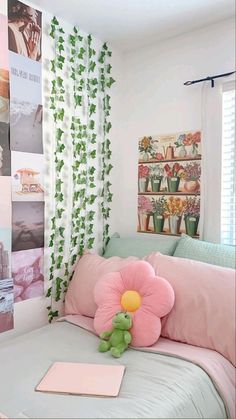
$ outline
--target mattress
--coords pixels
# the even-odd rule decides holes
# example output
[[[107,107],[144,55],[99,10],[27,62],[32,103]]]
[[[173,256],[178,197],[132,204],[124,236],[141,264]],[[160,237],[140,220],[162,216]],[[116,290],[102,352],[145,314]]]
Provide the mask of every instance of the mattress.
[[[167,355],[129,349],[124,353],[120,359],[115,359],[108,353],[102,354],[98,352],[98,338],[88,331],[69,323],[61,322],[41,328],[0,345],[0,411],[10,418],[174,418],[206,418],[223,419],[228,417],[222,400],[210,378],[202,368],[186,360]],[[44,375],[52,363],[57,361],[80,362],[126,365],[126,369],[119,396],[115,398],[101,397],[92,397],[52,394],[35,392],[35,387]]]

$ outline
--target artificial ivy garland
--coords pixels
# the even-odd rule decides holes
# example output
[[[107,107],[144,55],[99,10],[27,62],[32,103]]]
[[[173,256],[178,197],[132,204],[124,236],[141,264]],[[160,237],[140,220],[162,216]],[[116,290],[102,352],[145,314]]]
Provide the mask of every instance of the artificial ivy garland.
[[[110,148],[111,142],[109,138],[109,133],[112,127],[110,120],[110,110],[111,112],[110,97],[107,92],[115,81],[111,76],[111,71],[112,67],[108,61],[109,57],[112,57],[112,53],[108,48],[106,43],[104,43],[101,51],[98,60],[100,64],[100,84],[100,90],[102,94],[103,108],[103,133],[102,148],[101,152],[102,156],[102,163],[101,180],[103,185],[101,195],[101,209],[103,221],[103,251],[104,251],[109,240],[109,225],[108,221],[110,214],[110,205],[112,201],[113,194],[111,192],[110,187],[112,186],[109,177],[111,171],[113,167],[110,162],[112,153]]]
[[[111,76],[111,66],[108,62],[111,53],[105,43],[98,55],[93,45],[93,39],[91,35],[85,36],[75,27],[69,37],[69,54],[68,61],[65,54],[66,46],[63,28],[59,24],[58,20],[54,17],[51,23],[51,30],[50,34],[55,44],[55,57],[51,62],[51,70],[53,76],[50,100],[50,108],[53,113],[55,128],[55,204],[54,215],[51,220],[51,232],[49,246],[52,250],[51,254],[50,283],[47,294],[50,299],[50,303],[47,308],[50,323],[58,314],[58,310],[53,310],[53,300],[60,301],[68,286],[77,256],[83,254],[85,248],[92,248],[95,240],[94,223],[96,208],[101,211],[103,222],[103,250],[109,239],[109,226],[110,204],[112,200],[111,185],[109,177],[112,166],[110,162],[111,156],[109,133],[111,128],[110,115],[110,98],[107,91],[115,81]],[[72,181],[73,185],[72,200],[70,257],[66,261],[64,256],[65,238],[64,216],[66,205],[65,165],[64,160],[66,148],[65,117],[64,103],[66,90],[63,78],[64,70],[68,68],[73,90],[73,94],[71,106],[73,110],[70,125],[70,133],[72,145]],[[102,140],[99,144],[99,124],[94,117],[97,111],[100,98],[102,101]],[[101,175],[98,174],[94,162],[98,159],[102,163]],[[97,181],[102,184],[99,202],[97,198]]]

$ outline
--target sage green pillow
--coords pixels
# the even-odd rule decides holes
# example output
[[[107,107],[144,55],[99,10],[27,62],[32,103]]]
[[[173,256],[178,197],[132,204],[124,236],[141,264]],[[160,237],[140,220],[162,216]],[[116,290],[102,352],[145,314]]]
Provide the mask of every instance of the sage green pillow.
[[[118,233],[115,233],[111,238],[105,250],[104,257],[107,258],[114,256],[125,257],[131,256],[135,256],[141,258],[147,255],[152,252],[160,252],[166,255],[173,255],[178,241],[178,237],[156,235],[151,237],[147,235],[142,235],[139,237],[120,237]]]
[[[218,244],[211,243],[195,239],[192,238],[186,235],[183,235],[178,242],[177,246],[174,253],[174,256],[184,258],[191,259],[211,264],[235,269],[235,246],[229,246]]]

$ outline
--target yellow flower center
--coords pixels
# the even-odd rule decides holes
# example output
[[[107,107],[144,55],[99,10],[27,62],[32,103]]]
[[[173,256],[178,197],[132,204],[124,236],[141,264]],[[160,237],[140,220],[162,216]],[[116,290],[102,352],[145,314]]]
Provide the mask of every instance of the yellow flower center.
[[[133,312],[137,310],[140,307],[141,303],[141,298],[140,294],[137,291],[129,290],[122,295],[121,300],[121,305],[124,310],[129,312]]]

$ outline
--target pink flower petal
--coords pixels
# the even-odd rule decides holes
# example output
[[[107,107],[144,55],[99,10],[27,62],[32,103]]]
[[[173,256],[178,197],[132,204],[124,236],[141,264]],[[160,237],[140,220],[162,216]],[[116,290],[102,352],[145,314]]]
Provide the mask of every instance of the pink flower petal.
[[[120,305],[118,304],[111,305],[109,304],[104,304],[97,309],[94,319],[94,328],[98,335],[104,331],[108,331],[112,329],[112,320],[116,313],[122,310]]]
[[[124,287],[125,290],[134,290],[138,292],[139,292],[143,285],[149,278],[152,279],[155,275],[155,273],[153,267],[148,263],[144,261],[135,261],[120,270],[120,274],[121,274]]]
[[[161,322],[159,318],[148,312],[144,310],[141,305],[141,308],[134,313],[132,317],[133,321],[133,325],[130,331],[132,336],[131,345],[137,347],[143,347],[152,345],[157,341],[160,336],[161,332]]]
[[[141,307],[147,312],[152,313],[152,314],[161,318],[162,317],[169,313],[173,306],[174,305],[175,297],[173,289],[169,283],[164,279],[160,277],[155,277],[153,281],[146,281],[142,289],[142,294],[143,294]]]
[[[105,275],[99,280],[95,286],[94,291],[94,297],[95,303],[99,306],[109,302],[111,305],[114,304],[119,304],[121,299],[121,295],[125,292],[125,289],[123,285],[120,272],[112,272],[114,273],[109,273]]]

